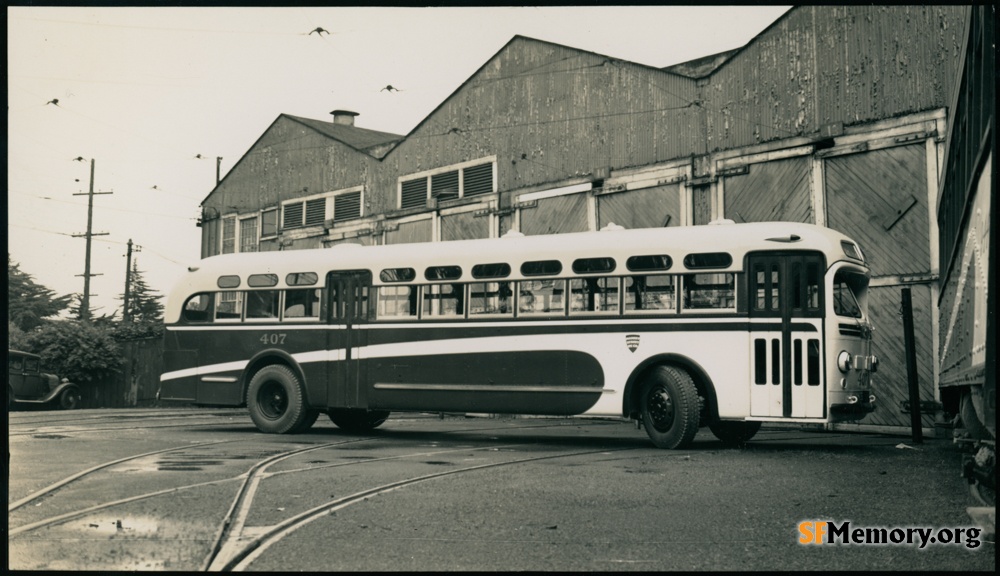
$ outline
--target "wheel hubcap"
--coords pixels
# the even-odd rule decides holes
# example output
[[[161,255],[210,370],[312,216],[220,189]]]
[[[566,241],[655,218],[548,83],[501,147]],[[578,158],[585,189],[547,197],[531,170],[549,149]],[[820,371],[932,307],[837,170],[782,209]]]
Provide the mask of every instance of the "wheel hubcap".
[[[662,432],[668,431],[673,423],[675,415],[675,410],[673,401],[670,395],[664,387],[657,387],[650,392],[648,399],[649,414],[651,418],[654,428]]]
[[[267,383],[261,390],[258,396],[261,411],[266,417],[274,419],[281,417],[286,411],[288,404],[288,400],[283,387],[275,383]]]

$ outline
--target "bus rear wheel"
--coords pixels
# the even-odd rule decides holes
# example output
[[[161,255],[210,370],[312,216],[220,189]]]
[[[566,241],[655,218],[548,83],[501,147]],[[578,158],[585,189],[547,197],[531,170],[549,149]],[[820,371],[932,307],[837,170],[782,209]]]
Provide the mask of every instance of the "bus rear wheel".
[[[308,431],[315,423],[319,416],[320,412],[319,410],[309,409],[303,421],[290,433],[303,433]]]
[[[708,425],[713,434],[723,443],[730,446],[742,446],[754,436],[761,429],[761,422],[747,421],[719,421]]]
[[[338,427],[346,431],[353,432],[362,432],[369,431],[376,428],[382,424],[388,419],[390,412],[381,410],[339,409],[332,409],[329,413],[330,420]]]
[[[657,447],[667,449],[683,448],[690,445],[697,433],[700,417],[700,405],[697,389],[690,375],[684,370],[670,366],[661,366],[654,369],[644,381],[641,389],[640,410],[643,424],[650,438]]]
[[[281,365],[272,365],[265,367],[255,374],[250,383],[247,394],[247,406],[252,420],[259,430],[266,433],[281,434],[298,432],[301,426],[309,416],[304,397],[302,386],[295,374],[288,367]]]

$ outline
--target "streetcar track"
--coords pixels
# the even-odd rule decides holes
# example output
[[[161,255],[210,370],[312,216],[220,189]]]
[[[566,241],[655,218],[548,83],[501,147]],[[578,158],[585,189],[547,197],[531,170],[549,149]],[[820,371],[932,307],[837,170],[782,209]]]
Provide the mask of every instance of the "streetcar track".
[[[15,528],[9,531],[9,536],[15,535],[45,527],[60,524],[77,517],[108,508],[124,504],[190,489],[236,481],[249,475],[247,471],[235,476],[192,484],[168,488],[153,492],[141,494],[113,501],[101,503],[84,509],[69,512]],[[183,447],[154,452],[103,464],[68,478],[43,490],[48,492],[91,473],[118,463],[160,453],[182,449]],[[361,439],[357,439],[300,449],[280,454],[276,456],[300,453],[320,448],[365,441]],[[223,443],[236,442],[236,439],[212,443],[195,445],[197,447]],[[44,494],[36,493],[35,498]]]
[[[21,418],[13,419],[8,417],[9,426],[16,427],[32,426],[41,428],[51,426],[71,425],[78,423],[83,425],[93,422],[105,422],[128,423],[143,422],[153,420],[182,419],[216,419],[222,417],[246,417],[247,413],[243,411],[235,411],[231,412],[202,412],[193,414],[189,413],[168,413],[152,412],[148,414],[137,415],[131,414],[114,415],[102,414],[55,417],[49,419],[41,418]]]
[[[9,437],[22,436],[36,436],[42,434],[51,434],[60,433],[64,434],[79,433],[86,433],[108,431],[121,431],[123,427],[91,428],[69,427],[53,426],[52,427],[33,429],[33,430],[8,434]],[[175,424],[152,425],[137,427],[132,426],[130,429],[153,429],[174,428],[191,427],[195,424],[191,422]],[[198,427],[225,427],[242,426],[244,425],[231,422],[206,422],[196,424]],[[251,429],[252,425],[247,423],[246,428]]]
[[[190,444],[172,448],[158,450],[122,458],[97,465],[67,477],[33,493],[28,496],[8,505],[8,513],[13,511],[66,485],[83,477],[87,476],[105,468],[122,463],[143,458],[154,455],[172,452],[192,448],[233,442],[237,440],[224,440],[214,442]]]
[[[101,463],[62,479],[13,503],[8,505],[8,514],[32,502],[72,483],[109,467],[159,454],[174,452],[192,448],[237,442],[243,439],[235,439],[204,443],[188,444],[181,446],[153,451]],[[9,530],[9,536],[64,522],[78,516],[123,504],[192,488],[233,481],[248,476],[248,471],[234,477],[167,489],[95,505],[84,509],[45,519]],[[325,447],[388,439],[378,437],[366,437],[319,445],[293,451],[297,453]],[[484,432],[497,429],[509,429],[509,427],[499,427],[494,426],[485,428],[470,428],[440,432],[446,434],[469,432]],[[549,424],[518,427],[516,429],[538,428],[560,426],[559,424]],[[367,458],[348,463],[358,464],[381,460],[380,459]],[[262,464],[258,462],[251,470]],[[272,458],[283,456],[280,454]]]
[[[235,476],[165,489],[102,503],[33,522],[7,531],[9,539],[39,529],[62,524],[75,518],[118,506],[178,492],[243,480],[243,484],[216,532],[215,543],[209,556],[202,564],[202,569],[211,571],[226,542],[238,542],[245,520],[252,509],[253,497],[261,481],[274,476],[312,471],[326,468],[429,456],[446,453],[503,449],[537,445],[532,442],[475,447],[466,445],[458,448],[425,451],[380,458],[368,458],[281,471],[265,474],[267,467],[289,458],[320,449],[365,442],[382,442],[398,439],[391,436],[375,436],[315,445],[284,452],[257,462],[247,471]],[[375,495],[442,476],[516,463],[594,453],[633,449],[634,448],[596,450],[529,458],[508,462],[494,463],[444,471],[365,490],[327,504],[319,508],[345,507],[370,495]],[[83,478],[115,465],[159,454],[226,443],[238,442],[242,439],[237,439],[187,445],[149,452],[99,464],[65,478],[10,505],[9,514],[29,503]],[[494,430],[515,431],[536,428],[557,428],[565,425],[561,423],[544,422],[523,426],[498,425],[438,431],[434,434],[446,436],[474,432],[487,433]],[[225,557],[224,567],[246,557],[252,550],[242,547]],[[251,541],[255,550],[264,539],[275,539],[271,530]],[[317,508],[295,517],[304,525],[314,520],[303,518],[310,512],[321,515]],[[277,526],[289,533],[297,529],[286,521]],[[488,436],[482,440],[495,441],[500,437]],[[226,538],[234,533],[236,538]],[[266,542],[264,549],[272,544]]]
[[[598,450],[591,450],[524,458],[510,461],[496,462],[443,471],[389,483],[381,486],[360,491],[306,511],[279,523],[262,534],[258,535],[220,564],[213,563],[209,566],[208,571],[242,571],[271,546],[305,525],[339,510],[372,497],[434,479],[487,469],[552,459],[600,453],[633,450],[634,448],[606,448]]]

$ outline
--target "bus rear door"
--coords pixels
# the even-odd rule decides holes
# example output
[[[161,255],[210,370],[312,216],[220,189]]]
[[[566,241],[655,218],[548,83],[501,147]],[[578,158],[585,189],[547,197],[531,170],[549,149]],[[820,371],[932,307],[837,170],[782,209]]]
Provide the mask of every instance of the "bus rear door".
[[[359,327],[369,320],[369,298],[372,280],[370,272],[366,271],[330,272],[327,282],[329,288],[331,329],[329,333],[329,348],[336,356],[328,387],[328,403],[330,407],[343,408],[367,408],[364,367],[359,357],[360,350],[366,343],[367,332]]]
[[[823,254],[808,252],[768,252],[748,255],[747,264],[751,358],[750,383],[750,416],[765,418],[824,418],[826,414],[826,394],[823,382],[822,307],[822,276],[825,266]]]

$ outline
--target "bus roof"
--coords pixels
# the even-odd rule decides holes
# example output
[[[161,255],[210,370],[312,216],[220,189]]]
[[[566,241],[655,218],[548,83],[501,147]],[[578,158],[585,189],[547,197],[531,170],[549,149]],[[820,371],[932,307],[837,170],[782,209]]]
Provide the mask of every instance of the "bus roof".
[[[602,231],[531,236],[505,236],[500,238],[370,246],[343,243],[330,248],[217,255],[202,260],[192,267],[171,292],[166,318],[176,317],[184,300],[194,293],[219,290],[218,279],[222,276],[240,276],[239,289],[246,289],[248,276],[258,274],[274,274],[279,278],[275,288],[289,287],[285,282],[288,274],[313,272],[318,276],[316,287],[324,286],[327,272],[342,270],[370,270],[375,285],[381,285],[379,274],[383,269],[412,268],[417,272],[412,283],[426,283],[424,269],[431,266],[459,266],[463,275],[448,281],[475,281],[471,274],[473,265],[507,263],[512,271],[506,280],[525,279],[520,271],[521,263],[542,260],[560,260],[564,272],[571,271],[573,261],[580,258],[613,257],[618,265],[612,274],[627,272],[625,261],[632,256],[667,255],[673,260],[669,273],[702,272],[707,270],[686,268],[684,260],[686,255],[723,252],[732,256],[732,263],[728,267],[714,268],[710,272],[740,271],[747,252],[763,250],[812,250],[824,253],[828,264],[838,260],[849,260],[841,241],[857,244],[842,233],[811,223],[768,222],[643,229],[607,229]]]

